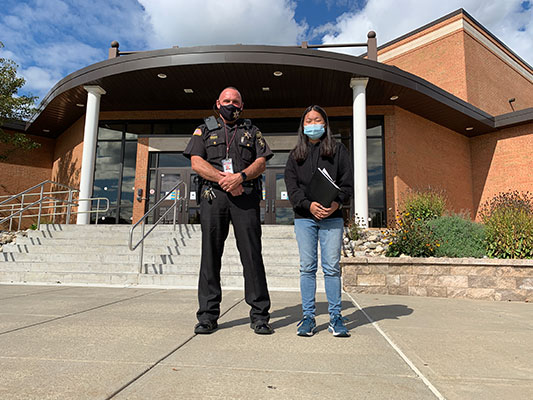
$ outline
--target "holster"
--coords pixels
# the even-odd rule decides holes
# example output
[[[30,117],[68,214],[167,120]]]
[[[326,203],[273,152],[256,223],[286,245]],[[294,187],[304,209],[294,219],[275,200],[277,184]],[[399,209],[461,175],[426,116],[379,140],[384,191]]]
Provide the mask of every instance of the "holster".
[[[202,197],[202,193],[203,185],[205,184],[205,180],[199,175],[198,174],[195,178],[196,186],[196,201],[198,205],[201,203]]]

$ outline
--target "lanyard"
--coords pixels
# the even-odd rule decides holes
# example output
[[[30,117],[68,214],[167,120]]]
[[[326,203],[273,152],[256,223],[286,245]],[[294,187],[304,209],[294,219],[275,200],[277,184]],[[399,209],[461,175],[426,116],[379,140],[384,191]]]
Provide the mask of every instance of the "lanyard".
[[[236,133],[237,129],[237,124],[235,124],[235,129],[232,138],[231,138],[228,143],[228,137],[227,126],[225,122],[224,124],[226,141],[226,159],[230,158],[229,157],[229,149],[232,143],[235,138]],[[230,131],[231,133],[231,129],[230,127]]]

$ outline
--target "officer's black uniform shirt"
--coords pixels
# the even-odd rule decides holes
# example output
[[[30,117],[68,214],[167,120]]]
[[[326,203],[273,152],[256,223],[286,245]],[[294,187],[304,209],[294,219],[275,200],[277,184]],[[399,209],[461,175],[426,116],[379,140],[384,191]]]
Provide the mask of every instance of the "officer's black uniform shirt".
[[[222,160],[226,158],[226,131],[227,133],[227,139],[230,144],[229,151],[229,156],[232,160],[233,168],[233,172],[239,172],[243,170],[255,161],[258,157],[265,157],[267,161],[274,155],[266,143],[262,134],[258,128],[251,124],[249,120],[238,120],[235,124],[224,127],[224,122],[218,117],[219,128],[210,131],[205,124],[200,125],[195,131],[184,152],[183,155],[190,159],[192,155],[200,156],[218,170],[223,171]]]

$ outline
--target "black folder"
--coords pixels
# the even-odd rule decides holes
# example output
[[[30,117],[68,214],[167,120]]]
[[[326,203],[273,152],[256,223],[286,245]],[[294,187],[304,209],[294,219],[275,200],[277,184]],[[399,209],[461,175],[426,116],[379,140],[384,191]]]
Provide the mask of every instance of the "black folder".
[[[314,173],[307,189],[307,195],[311,201],[315,201],[319,203],[323,206],[327,208],[331,207],[331,202],[335,200],[340,192],[340,188],[333,182],[325,170],[318,168]]]

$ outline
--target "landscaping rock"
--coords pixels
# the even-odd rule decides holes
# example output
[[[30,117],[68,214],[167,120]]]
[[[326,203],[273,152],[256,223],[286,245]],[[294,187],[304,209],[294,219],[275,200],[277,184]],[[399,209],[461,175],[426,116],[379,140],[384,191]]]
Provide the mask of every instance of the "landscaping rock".
[[[346,234],[343,240],[343,244],[349,243],[349,249],[347,246],[343,246],[343,254],[348,257],[352,256],[359,257],[376,257],[383,256],[387,249],[390,242],[390,239],[386,236],[389,231],[385,230],[381,231],[376,229],[364,229],[360,231],[360,239],[356,240],[350,240]]]
[[[5,244],[13,242],[17,241],[16,240],[17,233],[13,232],[2,232],[0,236],[0,244]]]

